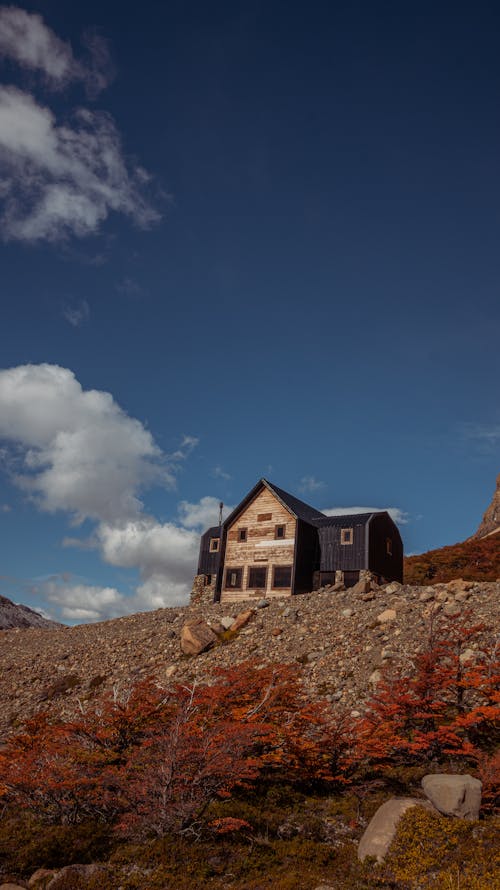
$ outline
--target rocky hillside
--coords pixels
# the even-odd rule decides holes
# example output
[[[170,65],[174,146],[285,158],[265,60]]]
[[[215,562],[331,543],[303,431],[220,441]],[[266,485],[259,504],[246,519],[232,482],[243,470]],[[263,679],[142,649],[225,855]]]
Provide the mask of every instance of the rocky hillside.
[[[484,515],[481,523],[473,538],[482,538],[500,532],[500,473],[496,481],[496,488],[491,502]]]
[[[439,582],[446,582],[458,578],[481,581],[493,581],[500,577],[500,531],[490,533],[485,537],[474,537],[464,542],[434,550],[421,554],[405,558],[404,563],[404,574],[405,582],[411,584],[431,584]]]
[[[204,604],[142,613],[92,625],[0,631],[0,733],[5,734],[39,709],[48,709],[67,714],[117,687],[123,689],[138,680],[153,674],[161,683],[203,681],[217,667],[235,665],[252,658],[259,665],[274,663],[300,663],[304,687],[308,695],[326,697],[351,711],[362,711],[364,702],[386,666],[410,666],[415,653],[427,643],[431,616],[450,627],[463,617],[467,623],[483,623],[483,637],[490,638],[499,625],[500,609],[500,583],[457,582],[416,587],[391,584],[355,593],[351,590],[325,590],[295,597],[286,601],[235,606]],[[184,625],[204,619],[220,633],[214,646],[200,655],[186,656],[181,649],[181,632]],[[243,609],[252,609],[248,621],[239,631],[219,632]]]
[[[54,628],[60,626],[55,622],[47,619],[25,605],[17,605],[7,598],[0,596],[0,630],[15,628]]]

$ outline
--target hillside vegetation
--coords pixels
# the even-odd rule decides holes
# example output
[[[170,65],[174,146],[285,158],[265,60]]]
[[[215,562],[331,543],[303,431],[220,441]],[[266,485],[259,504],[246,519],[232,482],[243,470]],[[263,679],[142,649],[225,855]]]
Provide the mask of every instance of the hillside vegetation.
[[[500,577],[500,532],[487,537],[476,539],[470,539],[460,543],[405,558],[404,565],[405,584],[420,585],[439,583],[461,578],[465,580],[484,581],[494,581]]]

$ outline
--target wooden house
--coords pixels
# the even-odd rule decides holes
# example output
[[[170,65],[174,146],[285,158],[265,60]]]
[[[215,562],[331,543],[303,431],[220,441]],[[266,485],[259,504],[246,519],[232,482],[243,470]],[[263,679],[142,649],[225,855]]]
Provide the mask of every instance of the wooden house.
[[[363,573],[370,572],[381,582],[403,579],[403,544],[397,527],[386,511],[329,517],[262,478],[220,527],[210,528],[201,538],[198,576],[205,576],[207,584],[213,585],[215,601],[228,602],[258,598],[285,597],[310,591],[341,580],[347,586],[353,586]]]

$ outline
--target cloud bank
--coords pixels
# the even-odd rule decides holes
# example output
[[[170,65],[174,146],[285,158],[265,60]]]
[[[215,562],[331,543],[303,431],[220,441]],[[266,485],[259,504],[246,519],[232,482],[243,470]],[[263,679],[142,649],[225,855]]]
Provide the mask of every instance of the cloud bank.
[[[126,160],[116,124],[108,113],[79,106],[60,122],[48,106],[39,102],[33,94],[13,85],[0,87],[0,232],[4,240],[33,243],[42,241],[55,242],[95,234],[111,213],[120,213],[142,228],[147,228],[161,218],[144,193],[151,178],[143,168]],[[46,26],[40,16],[15,7],[2,7],[0,11],[0,54],[22,66],[42,73],[45,83],[59,88],[73,81],[81,81],[94,92],[105,87],[109,79],[109,61],[105,44],[98,36],[88,37],[89,57],[86,64],[75,59],[69,44],[63,42]]]
[[[106,42],[97,34],[86,34],[83,39],[87,52],[87,59],[80,61],[75,57],[70,44],[60,39],[45,23],[41,16],[14,6],[0,7],[0,56],[13,61],[23,68],[42,73],[47,87],[60,90],[73,81],[82,81],[90,95],[95,95],[108,85],[114,74]]]
[[[140,493],[149,486],[158,484],[173,489],[178,470],[197,443],[196,437],[184,436],[179,448],[170,455],[163,453],[142,423],[126,414],[109,393],[84,389],[70,370],[52,364],[20,366],[0,372],[0,439],[7,445],[2,454],[12,480],[43,512],[66,512],[74,525],[90,519],[95,525],[90,539],[67,538],[64,545],[96,548],[107,563],[117,567],[138,569],[141,580],[134,596],[126,597],[113,588],[102,588],[62,581],[40,588],[40,593],[59,609],[64,620],[96,620],[138,610],[178,604],[186,601],[196,566],[201,528],[218,522],[219,499],[205,496],[198,504],[181,501],[178,522],[161,523],[145,513]]]

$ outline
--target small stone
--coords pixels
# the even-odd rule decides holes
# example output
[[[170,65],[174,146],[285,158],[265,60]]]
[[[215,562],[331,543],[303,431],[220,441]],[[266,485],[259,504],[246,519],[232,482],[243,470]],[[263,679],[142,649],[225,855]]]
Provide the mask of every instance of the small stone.
[[[476,656],[474,650],[468,648],[461,653],[459,657],[460,664],[465,664],[469,662],[474,660]]]
[[[434,600],[435,596],[435,592],[432,590],[426,590],[421,593],[419,597],[419,601],[424,603],[427,602]]]
[[[394,621],[397,617],[395,609],[387,609],[381,613],[377,617],[377,622],[381,623],[381,624]]]
[[[270,604],[269,600],[265,599],[260,599],[256,605],[257,610],[258,609],[264,609],[270,606]]]
[[[390,595],[397,592],[401,590],[403,586],[400,582],[394,581],[385,586],[385,592]]]
[[[360,595],[367,594],[371,591],[371,581],[363,579],[357,582],[350,590],[351,595],[356,596]]]
[[[282,633],[282,628],[276,627],[277,628],[273,628],[271,632],[272,636],[276,637],[281,635]]]
[[[231,625],[230,630],[236,632],[246,625],[255,612],[251,609],[242,612],[238,614]]]
[[[381,671],[377,669],[370,675],[369,679],[369,683],[374,686],[378,685],[382,677]]]
[[[229,616],[223,616],[220,620],[220,622],[224,629],[226,630],[230,629],[234,621],[234,618]]]
[[[451,602],[452,603],[446,603],[443,608],[443,614],[449,617],[458,617],[461,613],[461,608],[459,604]]]
[[[348,618],[352,616],[353,612],[354,611],[350,608],[346,608],[342,610],[341,613],[343,617]]]

